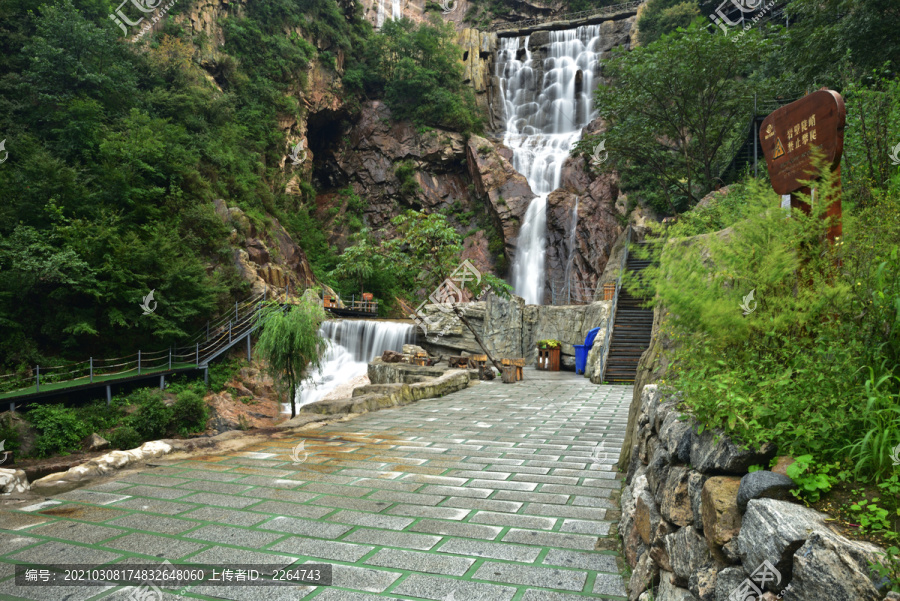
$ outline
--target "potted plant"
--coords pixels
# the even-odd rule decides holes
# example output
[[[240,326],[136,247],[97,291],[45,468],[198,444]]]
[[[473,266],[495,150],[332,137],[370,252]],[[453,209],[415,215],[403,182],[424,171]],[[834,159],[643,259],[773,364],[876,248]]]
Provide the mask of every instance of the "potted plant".
[[[560,367],[560,363],[561,341],[554,339],[545,339],[537,342],[538,352],[538,361],[537,368],[552,371],[559,371]]]

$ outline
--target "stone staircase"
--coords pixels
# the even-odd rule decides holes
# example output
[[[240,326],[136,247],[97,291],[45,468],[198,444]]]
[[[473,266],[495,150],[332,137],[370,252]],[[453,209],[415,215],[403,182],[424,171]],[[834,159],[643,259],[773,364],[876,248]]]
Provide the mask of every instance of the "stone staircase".
[[[618,297],[615,316],[603,381],[613,384],[633,383],[641,355],[650,346],[653,317],[653,310],[640,306],[647,300],[634,296],[621,287]],[[641,259],[629,253],[626,265],[626,271],[640,278],[640,272],[650,265],[651,261],[647,259]],[[647,243],[641,242],[634,245],[641,248]]]

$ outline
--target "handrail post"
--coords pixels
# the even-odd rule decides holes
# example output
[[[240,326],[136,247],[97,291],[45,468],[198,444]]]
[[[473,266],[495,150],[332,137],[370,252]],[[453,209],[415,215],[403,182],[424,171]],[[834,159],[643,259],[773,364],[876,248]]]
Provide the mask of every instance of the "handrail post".
[[[141,373],[141,352],[139,349],[138,353],[137,368],[138,375],[142,374]]]
[[[93,359],[91,356],[89,360],[90,362],[90,383],[93,383]]]
[[[40,369],[38,364],[36,367],[36,392],[40,392]]]
[[[235,321],[238,321],[239,319],[238,307],[238,303],[236,300],[235,305]]]
[[[195,357],[195,361],[198,367],[199,365],[199,343],[196,344]]]
[[[232,341],[232,322],[230,319],[229,324],[229,343],[233,342]]]
[[[169,369],[171,372],[172,368],[172,349],[170,345],[169,352]]]
[[[206,326],[206,341],[210,340],[209,339],[209,333],[210,323],[208,319]]]

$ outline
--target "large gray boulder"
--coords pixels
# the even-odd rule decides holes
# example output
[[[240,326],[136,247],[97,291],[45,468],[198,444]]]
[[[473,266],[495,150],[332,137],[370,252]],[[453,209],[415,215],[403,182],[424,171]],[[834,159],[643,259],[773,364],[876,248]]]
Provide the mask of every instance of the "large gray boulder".
[[[696,597],[687,589],[676,586],[673,581],[673,574],[666,572],[660,572],[660,584],[656,601],[698,601]]]
[[[649,488],[655,499],[659,502],[662,498],[663,488],[667,480],[670,467],[670,463],[668,453],[662,445],[659,445],[653,454],[647,467],[647,480]]]
[[[687,586],[691,576],[696,573],[703,567],[711,563],[711,555],[705,538],[701,535],[691,526],[687,526],[666,537],[665,544],[677,585]]]
[[[690,462],[694,469],[706,473],[716,475],[742,475],[746,473],[751,465],[766,465],[771,458],[775,456],[776,448],[773,444],[767,444],[759,449],[745,449],[738,445],[720,429],[706,430],[701,434],[693,434],[691,445]]]
[[[660,513],[669,521],[681,527],[688,526],[694,522],[689,491],[689,482],[690,470],[686,467],[677,465],[670,467],[665,484],[661,492],[660,507]]]
[[[652,583],[657,577],[659,573],[659,569],[650,557],[649,553],[645,552],[639,558],[635,566],[627,586],[627,592],[629,601],[636,601],[641,595],[645,591],[649,589]]]
[[[747,575],[741,567],[729,567],[718,572],[715,587],[715,601],[730,601],[729,598],[733,591],[738,588],[747,577]]]
[[[741,512],[745,511],[748,502],[754,499],[769,498],[788,501],[792,498],[790,492],[795,486],[793,480],[785,475],[763,470],[745,474],[741,480],[737,498],[737,505]]]
[[[797,550],[793,558],[792,598],[802,601],[878,601],[882,599],[886,591],[876,588],[880,583],[873,580],[869,565],[881,560],[882,550],[871,544],[858,541],[852,541],[828,531],[815,531],[809,536],[804,545]]]
[[[738,540],[738,548],[742,563],[747,569],[752,571],[767,561],[779,571],[783,580],[790,580],[792,575],[793,555],[808,539],[812,533],[825,530],[823,514],[799,505],[771,499],[758,499],[749,502],[743,518]],[[776,585],[768,583],[766,587],[774,592],[780,592]]]
[[[693,433],[693,421],[688,419],[680,419],[684,416],[676,411],[671,411],[666,416],[660,429],[659,438],[665,444],[669,454],[676,458],[678,462],[685,464],[690,463],[690,459],[691,445]]]

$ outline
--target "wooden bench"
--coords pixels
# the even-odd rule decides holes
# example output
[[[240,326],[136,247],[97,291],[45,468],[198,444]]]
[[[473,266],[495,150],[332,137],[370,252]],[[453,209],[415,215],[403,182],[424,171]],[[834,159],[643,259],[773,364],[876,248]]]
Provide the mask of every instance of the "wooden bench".
[[[515,373],[516,381],[523,380],[523,368],[525,364],[525,358],[504,358],[500,360],[502,366],[511,366],[516,368]]]

